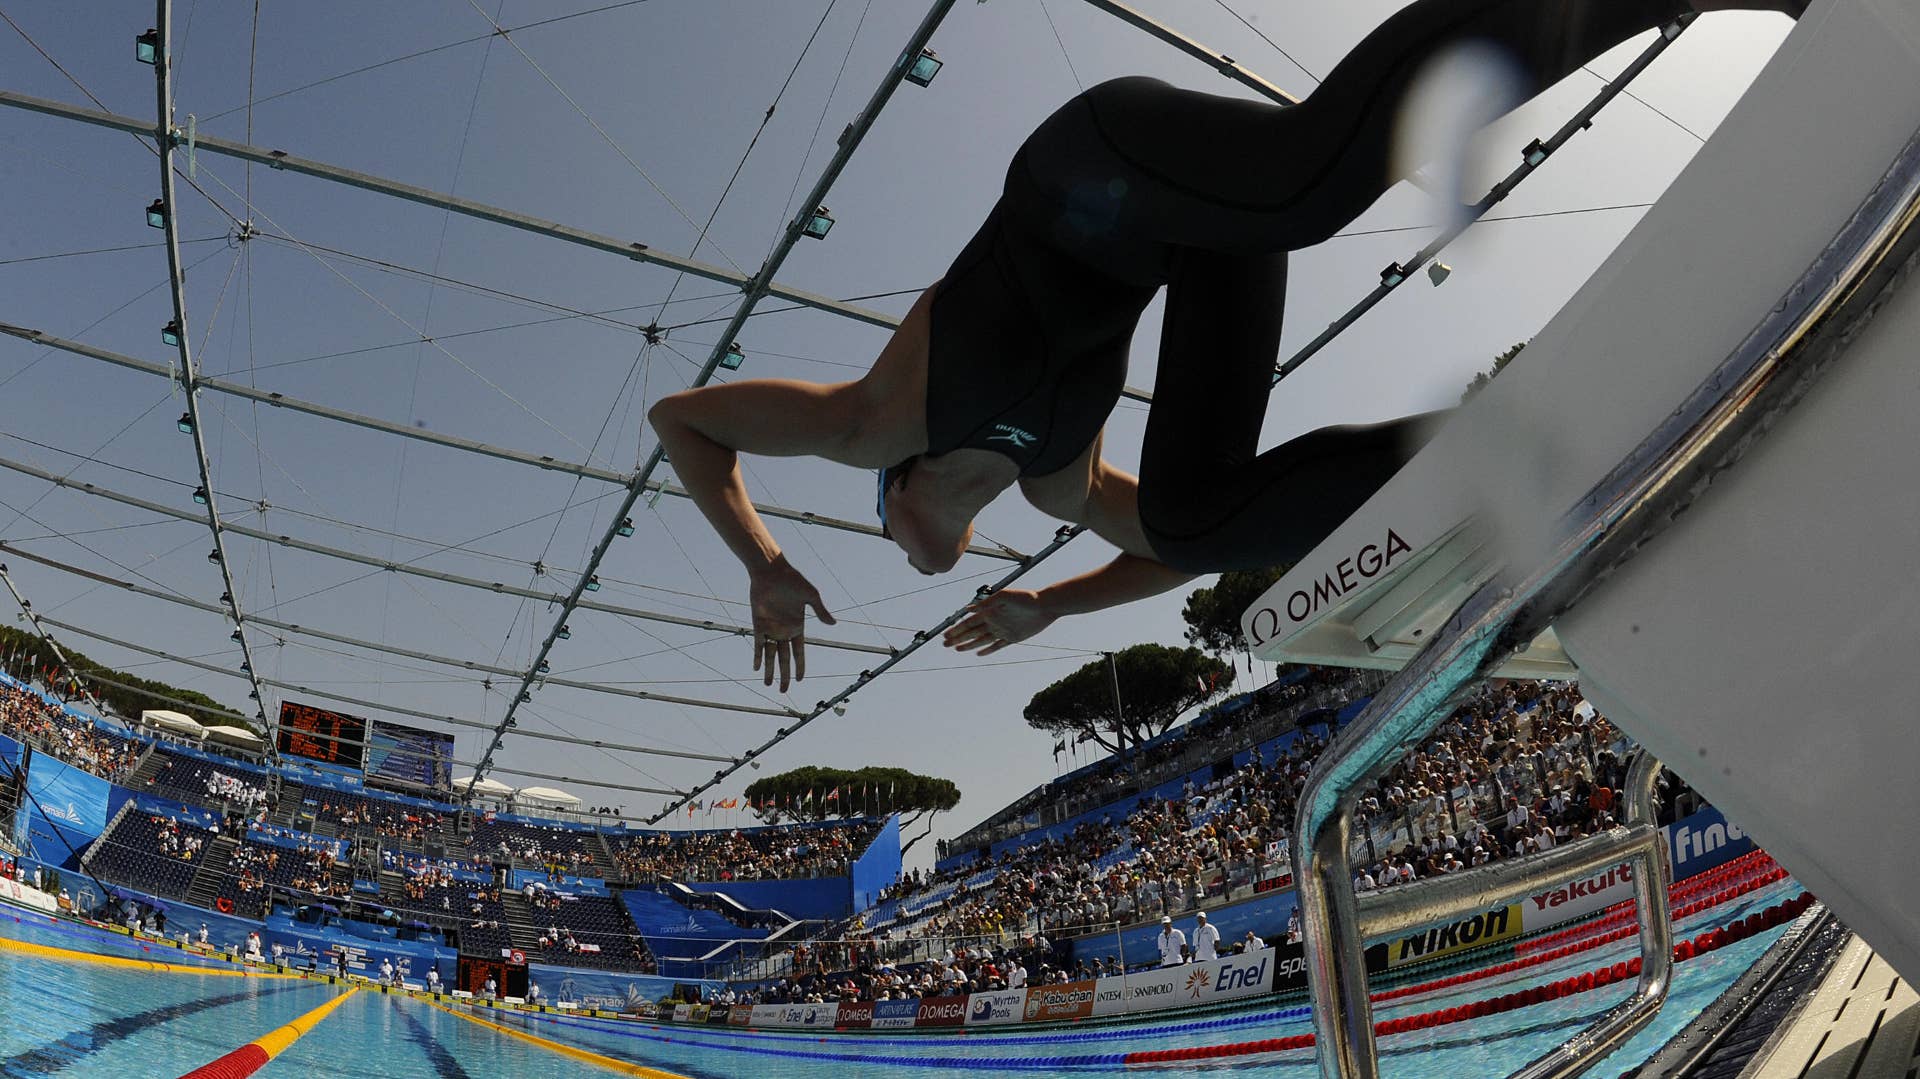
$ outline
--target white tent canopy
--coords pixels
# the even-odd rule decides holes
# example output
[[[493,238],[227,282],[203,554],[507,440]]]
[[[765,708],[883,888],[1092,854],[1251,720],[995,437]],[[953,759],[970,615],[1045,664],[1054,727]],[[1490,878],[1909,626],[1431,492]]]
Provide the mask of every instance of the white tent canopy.
[[[532,805],[563,810],[576,811],[581,808],[581,801],[579,797],[558,789],[545,787],[526,787],[515,791],[516,800],[525,805]]]
[[[198,722],[185,714],[168,710],[145,710],[140,715],[141,725],[197,738],[205,735],[207,730]]]
[[[235,726],[212,726],[204,728],[205,735],[209,740],[250,749],[258,749],[264,745],[264,739],[247,729]]]
[[[514,793],[513,788],[496,780],[489,778],[483,778],[473,785],[473,794],[477,797],[504,797]],[[456,776],[452,781],[453,791],[464,796],[473,777],[470,773],[463,776]]]

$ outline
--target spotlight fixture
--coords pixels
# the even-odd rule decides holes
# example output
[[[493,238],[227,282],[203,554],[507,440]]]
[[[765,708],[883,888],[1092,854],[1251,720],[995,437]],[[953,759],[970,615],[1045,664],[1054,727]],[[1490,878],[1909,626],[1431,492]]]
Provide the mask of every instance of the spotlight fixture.
[[[166,345],[177,347],[181,344],[181,327],[179,321],[175,319],[168,322],[162,329],[161,338]]]
[[[729,345],[719,362],[719,366],[728,370],[739,370],[744,363],[745,355],[740,345],[736,342]]]
[[[943,62],[931,48],[923,48],[904,74],[905,80],[921,87],[927,87],[943,66]]]
[[[1390,288],[1395,287],[1406,280],[1407,270],[1395,262],[1381,272],[1381,282],[1383,286]]]
[[[838,716],[845,716],[847,712],[847,706],[844,701],[833,704],[833,711]]]
[[[819,239],[825,238],[836,221],[826,206],[819,206],[810,214],[803,227],[803,234],[808,237]]]
[[[530,692],[522,691],[520,694],[518,699],[520,703],[531,703],[532,699],[532,696]]]
[[[616,535],[625,538],[632,537],[635,533],[635,526],[632,518],[628,517],[622,519],[621,523],[616,529]]]
[[[203,506],[208,504],[209,498],[207,489],[203,486],[196,487],[192,493],[192,499],[195,503]]]
[[[160,45],[158,31],[154,28],[150,28],[136,37],[136,61],[150,65],[156,64]]]
[[[166,226],[166,209],[164,201],[156,198],[146,209],[146,222],[151,228],[162,229]]]
[[[220,564],[222,560],[220,552],[217,548],[210,551],[207,556],[207,562],[214,564]]]
[[[181,433],[186,434],[192,434],[195,428],[191,413],[183,413],[180,418],[176,421],[177,430]]]
[[[543,675],[550,673],[551,668],[549,662],[543,659],[536,666],[536,673]]]
[[[252,670],[250,663],[243,661],[239,666],[240,671],[251,674]]]
[[[1437,287],[1449,278],[1453,268],[1445,263],[1436,260],[1428,266],[1428,276],[1433,286]]]
[[[557,639],[564,640],[570,639],[571,635],[570,626],[562,624],[556,632]]]
[[[585,583],[584,590],[590,592],[597,592],[601,588],[599,578],[595,575],[590,575]]]

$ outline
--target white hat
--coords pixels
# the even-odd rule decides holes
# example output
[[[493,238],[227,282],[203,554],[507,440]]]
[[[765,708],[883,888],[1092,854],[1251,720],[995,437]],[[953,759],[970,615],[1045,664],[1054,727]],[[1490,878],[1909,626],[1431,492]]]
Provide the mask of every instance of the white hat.
[[[1196,919],[1200,921],[1205,921],[1207,917],[1206,913],[1204,911],[1195,913]]]
[[[1161,921],[1163,925],[1172,925],[1172,918],[1169,916],[1163,916]]]

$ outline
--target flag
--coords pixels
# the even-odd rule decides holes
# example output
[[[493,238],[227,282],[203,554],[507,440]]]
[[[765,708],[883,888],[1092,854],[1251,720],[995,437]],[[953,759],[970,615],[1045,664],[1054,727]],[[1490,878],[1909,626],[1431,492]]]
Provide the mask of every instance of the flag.
[[[828,793],[825,799],[827,801],[837,801],[840,796],[840,789],[837,785]]]

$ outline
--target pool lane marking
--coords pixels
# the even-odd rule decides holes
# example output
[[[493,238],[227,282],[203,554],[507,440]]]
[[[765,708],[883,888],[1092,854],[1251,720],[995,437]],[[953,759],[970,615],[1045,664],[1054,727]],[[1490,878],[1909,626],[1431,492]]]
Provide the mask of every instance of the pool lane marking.
[[[282,1052],[323,1020],[359,990],[349,987],[346,992],[330,999],[314,1009],[234,1050],[182,1075],[179,1079],[241,1079],[252,1074]]]
[[[624,1074],[644,1077],[644,1079],[689,1079],[680,1074],[624,1061],[548,1039],[474,1016],[433,1001],[425,1001],[431,1006],[450,1015],[512,1037],[529,1042],[570,1058],[593,1064]]]
[[[453,1055],[401,1002],[401,998],[396,996],[389,998],[392,1008],[406,1028],[406,1037],[421,1047],[441,1079],[474,1079]]]
[[[115,1042],[128,1038],[160,1024],[232,1004],[298,990],[299,986],[284,986],[258,991],[247,991],[186,1001],[101,1021],[66,1034],[55,1040],[0,1060],[0,1076],[20,1073],[43,1074],[72,1065]]]
[[[117,968],[177,974],[192,974],[225,977],[247,977],[269,979],[295,979],[300,975],[257,971],[245,968],[236,970],[217,967],[206,967],[188,964],[171,964],[154,960],[142,960],[60,948],[0,937],[0,950],[59,961],[89,963]]]

